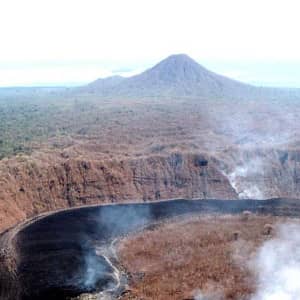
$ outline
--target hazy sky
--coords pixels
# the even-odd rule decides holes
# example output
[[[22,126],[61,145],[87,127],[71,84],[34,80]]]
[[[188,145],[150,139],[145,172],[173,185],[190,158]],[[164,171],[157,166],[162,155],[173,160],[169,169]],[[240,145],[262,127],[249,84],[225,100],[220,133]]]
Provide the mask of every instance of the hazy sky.
[[[300,40],[299,36],[300,22],[300,1],[293,0],[177,0],[55,0],[0,0],[0,86],[15,85],[77,83],[86,82],[100,77],[118,73],[129,74],[142,70],[172,53],[187,53],[205,66],[222,73],[249,82],[280,85],[300,86]]]

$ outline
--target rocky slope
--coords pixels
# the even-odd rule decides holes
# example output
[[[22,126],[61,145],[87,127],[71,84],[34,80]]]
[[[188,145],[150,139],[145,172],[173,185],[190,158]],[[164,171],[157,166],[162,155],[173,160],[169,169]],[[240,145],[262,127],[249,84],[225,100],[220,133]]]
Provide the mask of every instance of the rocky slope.
[[[291,149],[281,148],[277,149],[263,148],[258,148],[254,149],[249,149],[234,151],[228,151],[220,155],[220,167],[223,167],[232,186],[238,194],[240,198],[250,198],[261,199],[277,197],[294,198],[300,198],[300,151],[296,149]]]
[[[12,159],[1,163],[0,174],[0,229],[4,230],[20,221],[40,213],[57,209],[99,203],[138,201],[149,201],[174,198],[228,199],[249,198],[265,199],[274,197],[293,198],[300,198],[300,151],[292,149],[288,150],[262,148],[248,149],[242,150],[229,149],[210,156],[201,154],[181,153],[177,152],[166,155],[154,155],[140,158],[108,159],[101,160],[93,158],[92,154],[83,157],[59,158],[51,155],[46,159],[36,159],[24,158],[22,162]]]
[[[0,226],[1,230],[13,225],[17,222],[42,212],[63,208],[98,203],[128,201],[146,201],[184,197],[189,198],[210,198],[237,199],[237,195],[228,180],[216,166],[210,158],[199,154],[186,154],[174,153],[167,156],[155,156],[137,159],[100,161],[84,159],[66,159],[53,163],[37,161],[31,161],[15,162],[9,161],[1,166],[0,197]]]

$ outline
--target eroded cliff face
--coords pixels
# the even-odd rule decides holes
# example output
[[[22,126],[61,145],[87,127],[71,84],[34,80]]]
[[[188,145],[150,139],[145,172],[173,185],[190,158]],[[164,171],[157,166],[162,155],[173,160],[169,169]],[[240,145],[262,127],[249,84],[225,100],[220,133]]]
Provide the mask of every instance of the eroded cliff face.
[[[0,230],[3,230],[23,220],[41,213],[58,209],[91,204],[135,201],[139,202],[175,198],[228,199],[248,198],[253,199],[263,199],[276,197],[289,198],[300,198],[300,152],[297,148],[281,149],[259,148],[229,149],[211,155],[196,153],[183,153],[177,152],[164,155],[157,155],[135,158],[129,157],[121,159],[100,159],[89,155],[81,156],[58,156],[52,153],[46,158],[27,157],[1,162],[0,169]]]
[[[1,165],[0,197],[0,229],[2,230],[20,221],[40,213],[57,209],[96,203],[123,202],[128,201],[148,201],[175,198],[210,198],[237,199],[237,194],[231,185],[228,178],[219,170],[217,165],[210,157],[200,154],[191,154],[173,153],[167,156],[155,156],[144,158],[121,160],[107,160],[101,161],[78,158],[70,158],[54,162],[50,159],[46,162],[26,160],[13,163],[11,162]]]
[[[300,198],[300,151],[292,148],[288,150],[283,149],[257,148],[246,149],[230,150],[224,152],[219,156],[216,162],[227,177],[240,198],[248,198],[263,199],[276,197],[291,198]]]

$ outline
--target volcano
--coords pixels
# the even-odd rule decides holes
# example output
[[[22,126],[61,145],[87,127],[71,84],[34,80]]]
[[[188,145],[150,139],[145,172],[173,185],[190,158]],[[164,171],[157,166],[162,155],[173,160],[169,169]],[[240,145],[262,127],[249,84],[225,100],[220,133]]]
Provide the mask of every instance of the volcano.
[[[242,83],[225,77],[209,71],[187,55],[183,54],[177,55],[172,55],[163,60],[151,68],[138,75],[127,78],[116,76],[96,80],[85,87],[86,91],[95,93],[102,96],[115,97],[141,98],[146,97],[218,97],[239,96],[244,93],[255,92],[257,88]]]
[[[119,76],[114,76],[97,80],[81,88],[80,91],[84,93],[93,93],[100,97],[115,98],[130,98],[134,99],[153,98],[161,99],[162,98],[175,98],[236,99],[271,98],[275,96],[290,96],[300,91],[287,89],[267,88],[257,87],[237,81],[215,73],[207,69],[185,54],[177,54],[168,57],[149,69],[140,74],[127,78]]]

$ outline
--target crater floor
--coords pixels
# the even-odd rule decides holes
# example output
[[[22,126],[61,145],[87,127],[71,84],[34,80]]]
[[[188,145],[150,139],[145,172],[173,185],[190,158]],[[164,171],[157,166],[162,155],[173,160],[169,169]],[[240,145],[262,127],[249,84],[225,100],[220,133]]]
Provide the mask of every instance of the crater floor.
[[[242,214],[238,215],[204,215],[172,220],[166,222],[158,226],[125,238],[119,244],[118,252],[120,261],[127,271],[129,276],[129,287],[122,299],[159,299],[163,300],[202,299],[227,300],[231,299],[242,300],[250,299],[256,290],[257,278],[253,269],[254,264],[253,260],[259,248],[267,241],[274,237],[280,224],[291,223],[300,224],[298,219],[253,214],[249,216]]]
[[[105,248],[115,239],[137,231],[156,222],[189,214],[205,215],[210,214],[238,214],[246,210],[262,215],[287,216],[300,216],[300,202],[296,200],[278,199],[265,200],[174,200],[145,203],[104,205],[65,210],[47,215],[24,223],[6,232],[0,236],[1,255],[0,260],[0,298],[4,300],[65,299],[78,296],[83,293],[110,289],[114,289],[115,279],[113,275],[114,269],[106,259],[97,252],[101,246]]]

